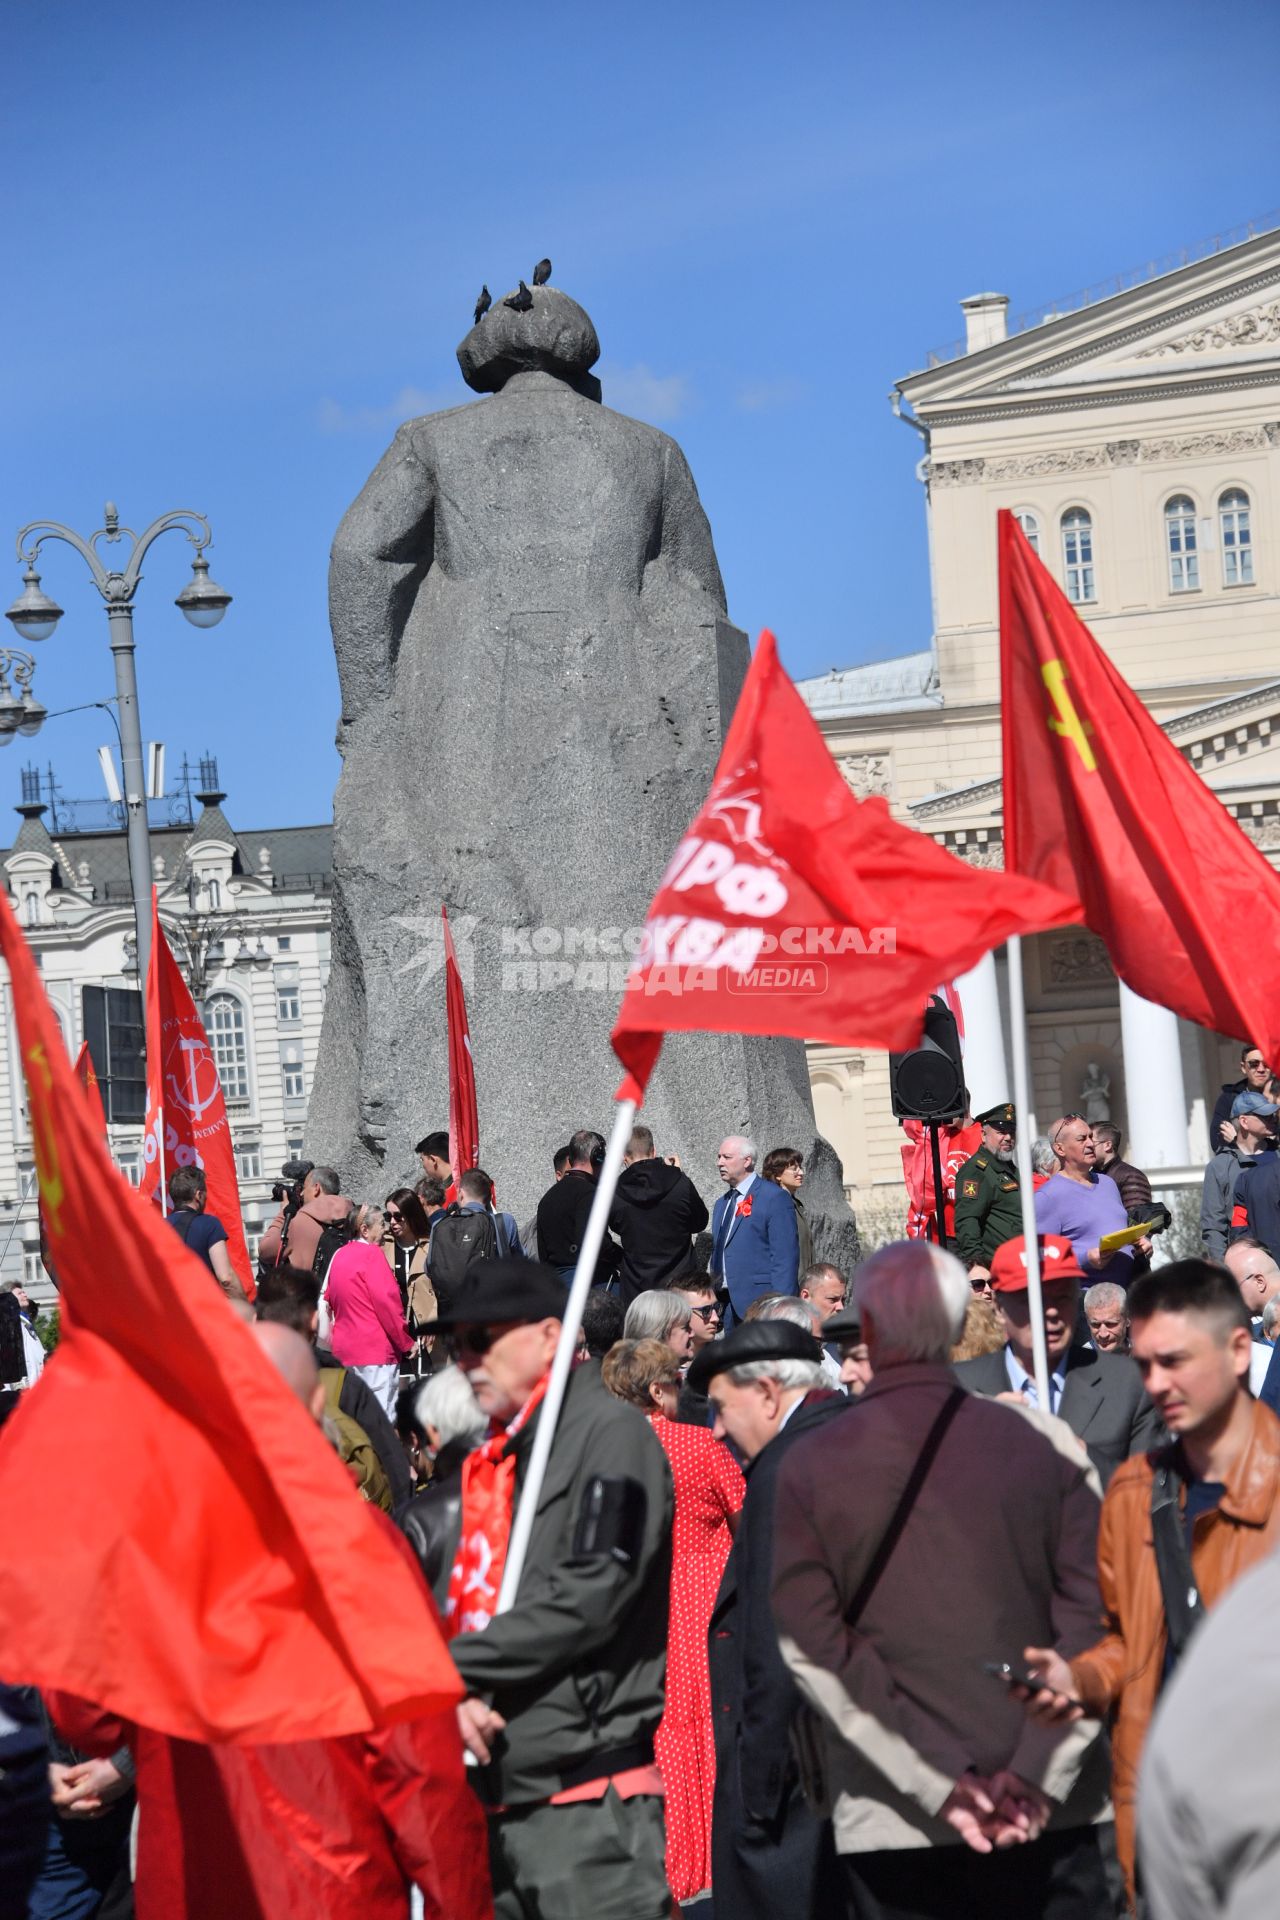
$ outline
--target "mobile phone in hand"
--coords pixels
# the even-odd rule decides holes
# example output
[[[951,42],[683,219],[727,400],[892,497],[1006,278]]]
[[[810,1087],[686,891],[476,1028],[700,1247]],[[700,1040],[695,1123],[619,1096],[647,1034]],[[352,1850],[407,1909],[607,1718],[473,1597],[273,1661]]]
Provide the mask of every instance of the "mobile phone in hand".
[[[1020,1687],[1033,1694],[1040,1692],[1051,1692],[1052,1689],[1047,1682],[1025,1671],[1015,1668],[1007,1662],[983,1662],[983,1670],[992,1677],[1002,1682],[1009,1688]]]

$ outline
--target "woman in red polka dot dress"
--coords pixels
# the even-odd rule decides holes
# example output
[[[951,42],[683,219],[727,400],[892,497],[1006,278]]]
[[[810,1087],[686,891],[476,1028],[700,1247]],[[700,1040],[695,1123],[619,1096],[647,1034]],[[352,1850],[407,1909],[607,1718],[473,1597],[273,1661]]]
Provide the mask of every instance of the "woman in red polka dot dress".
[[[678,1360],[663,1342],[619,1341],[604,1361],[603,1378],[611,1391],[645,1411],[668,1458],[676,1487],[665,1709],[654,1744],[665,1790],[668,1882],[675,1900],[688,1901],[711,1888],[711,1828],[715,1765],[707,1650],[709,1622],[745,1493],[744,1477],[728,1448],[705,1428],[680,1423],[674,1418],[679,1387]]]

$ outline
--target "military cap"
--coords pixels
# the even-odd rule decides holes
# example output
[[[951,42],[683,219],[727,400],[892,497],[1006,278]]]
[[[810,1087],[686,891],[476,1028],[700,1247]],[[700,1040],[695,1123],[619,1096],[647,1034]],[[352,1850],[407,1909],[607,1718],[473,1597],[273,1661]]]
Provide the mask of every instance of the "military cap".
[[[687,1384],[696,1392],[705,1394],[709,1381],[718,1374],[733,1368],[759,1362],[799,1359],[817,1363],[822,1359],[822,1348],[816,1337],[792,1322],[759,1320],[742,1323],[726,1336],[705,1346],[694,1359],[687,1375]]]
[[[1003,1102],[989,1108],[975,1116],[979,1124],[996,1126],[1005,1129],[1012,1129],[1016,1127],[1016,1113],[1013,1103]]]

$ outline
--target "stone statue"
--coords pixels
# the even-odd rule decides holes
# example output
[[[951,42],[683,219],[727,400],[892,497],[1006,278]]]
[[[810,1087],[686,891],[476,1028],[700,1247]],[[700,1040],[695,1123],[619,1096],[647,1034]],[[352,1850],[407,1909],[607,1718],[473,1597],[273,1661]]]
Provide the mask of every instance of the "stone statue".
[[[606,1040],[619,1003],[629,948],[670,854],[703,800],[749,657],[746,637],[729,625],[710,529],[683,453],[667,435],[605,407],[592,369],[600,348],[590,316],[561,290],[536,285],[526,310],[495,299],[457,349],[464,380],[485,399],[406,423],[340,524],[333,549],[329,598],[342,697],[335,824],[332,970],[307,1135],[308,1154],[341,1167],[346,1191],[377,1195],[415,1169],[413,1142],[448,1121],[440,904],[447,903],[460,950],[478,1088],[482,1161],[522,1219],[552,1179],[551,1153],[582,1125],[608,1130],[619,1072]],[[818,1243],[847,1260],[856,1241],[834,1154],[815,1134],[807,1071],[798,1042],[682,1034],[668,1039],[643,1115],[712,1200],[718,1139],[739,1129],[810,1155],[805,1211],[819,1214]]]
[[[1087,1065],[1081,1089],[1080,1098],[1084,1118],[1090,1123],[1111,1121],[1111,1113],[1109,1097],[1111,1080],[1097,1062],[1090,1061]]]

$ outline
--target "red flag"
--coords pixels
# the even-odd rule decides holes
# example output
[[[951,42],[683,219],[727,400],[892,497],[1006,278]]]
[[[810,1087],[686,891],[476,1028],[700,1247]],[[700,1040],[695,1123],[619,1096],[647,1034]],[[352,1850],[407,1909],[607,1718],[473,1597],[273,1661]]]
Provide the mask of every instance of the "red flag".
[[[1006,868],[1050,885],[1072,902],[1073,916],[1104,939],[1117,972],[1135,992],[1202,1026],[1259,1045],[1268,1060],[1280,1064],[1280,1010],[1275,955],[1280,943],[1280,878],[1144,707],[1031,549],[1011,512],[999,515],[1001,663]]]
[[[248,1300],[257,1294],[243,1227],[233,1147],[220,1080],[204,1026],[165,937],[153,888],[152,942],[146,987],[147,1116],[145,1129],[143,1190],[154,1198],[164,1194],[164,1185],[176,1167],[201,1166],[206,1173],[209,1213],[220,1220],[226,1232],[229,1259]]]
[[[629,1076],[622,1093],[639,1099],[667,1030],[695,1030],[768,1034],[900,1050],[920,1039],[923,1008],[940,980],[964,972],[1009,935],[1062,923],[1071,917],[1058,895],[1018,876],[975,870],[922,834],[894,822],[883,799],[856,800],[839,773],[814,720],[777,660],[775,638],[765,631],[752,661],[707,801],[673,856],[653,902],[611,1041]]]
[[[9,969],[40,1187],[54,1261],[68,1307],[57,1351],[0,1436],[0,1638],[6,1679],[73,1693],[152,1730],[198,1741],[294,1741],[356,1733],[450,1705],[462,1692],[423,1584],[356,1493],[345,1467],[196,1257],[144,1197],[117,1176],[76,1083],[31,955],[6,898],[0,897],[0,952]]]
[[[104,1138],[107,1136],[107,1123],[98,1079],[87,1041],[80,1048],[73,1070],[84,1089],[89,1109]]]
[[[479,1165],[479,1130],[475,1075],[462,981],[446,908],[442,905],[445,964],[449,1083],[448,1115],[451,1163],[454,1190],[461,1174]]]

